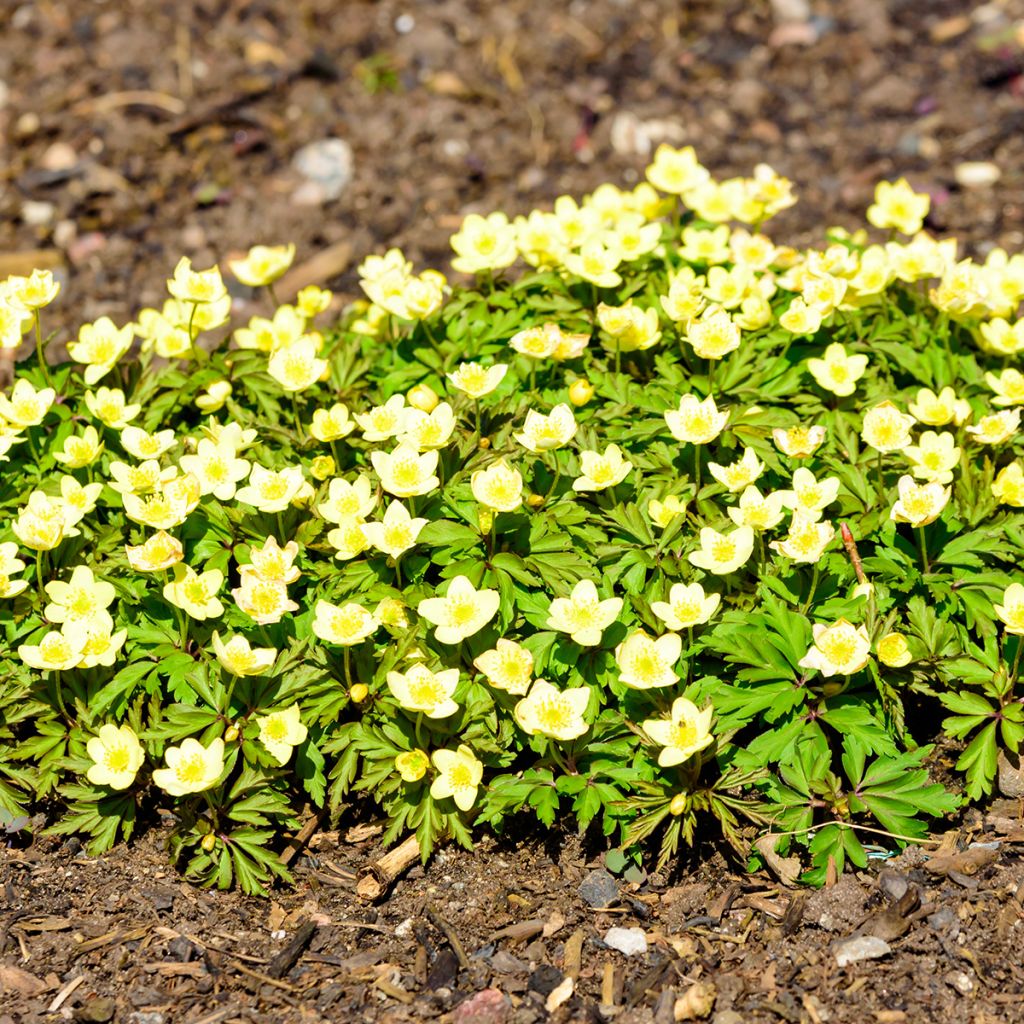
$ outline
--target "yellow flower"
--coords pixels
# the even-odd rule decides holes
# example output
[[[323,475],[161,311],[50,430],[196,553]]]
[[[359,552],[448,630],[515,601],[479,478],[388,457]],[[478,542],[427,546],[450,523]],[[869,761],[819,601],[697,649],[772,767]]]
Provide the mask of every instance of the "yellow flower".
[[[75,361],[86,365],[84,380],[87,385],[93,385],[114,367],[118,361],[130,348],[134,337],[134,332],[131,325],[118,329],[109,317],[103,316],[93,323],[83,325],[80,329],[77,342],[69,343],[67,347],[69,356]]]
[[[206,791],[216,784],[224,770],[224,740],[218,737],[205,746],[193,737],[185,739],[179,747],[168,747],[165,753],[165,767],[153,772],[153,783],[171,796],[183,796]]]
[[[177,475],[177,467],[162,468],[157,460],[148,460],[135,465],[114,461],[109,464],[110,475],[113,479],[109,483],[111,489],[121,494],[123,499],[128,494],[139,495],[159,491]]]
[[[351,560],[359,555],[368,548],[369,544],[362,529],[365,524],[364,518],[353,516],[341,517],[338,525],[327,533],[327,540],[335,549],[335,557],[340,560]]]
[[[5,301],[16,310],[28,314],[48,305],[58,294],[61,286],[54,278],[51,271],[34,269],[28,277],[13,276],[7,279]]]
[[[394,501],[389,504],[381,522],[366,523],[360,527],[369,545],[396,560],[405,552],[415,546],[419,533],[429,520],[422,518],[413,518],[403,504],[399,501]]]
[[[54,581],[46,584],[44,589],[51,602],[44,608],[44,615],[50,622],[86,625],[94,621],[109,622],[110,618],[106,611],[117,593],[111,584],[96,579],[91,569],[83,564],[74,568],[68,582]]]
[[[319,344],[312,335],[304,335],[288,346],[279,348],[269,357],[267,371],[285,392],[293,393],[307,389],[321,379],[328,366],[328,361],[318,358]]]
[[[713,396],[710,395],[702,401],[692,394],[682,396],[677,410],[666,410],[664,415],[669,431],[677,440],[694,444],[707,444],[716,439],[725,427],[729,418],[729,410],[719,412]]]
[[[819,309],[808,304],[802,298],[794,298],[786,310],[779,318],[779,324],[790,333],[796,335],[813,335],[820,329],[823,319],[823,314]]]
[[[286,467],[277,471],[269,470],[258,464],[253,464],[247,485],[237,490],[235,497],[236,501],[250,505],[264,513],[275,513],[284,511],[309,486],[304,482],[302,466]]]
[[[646,168],[645,173],[648,181],[656,188],[663,192],[679,196],[709,181],[710,174],[699,162],[692,145],[678,150],[664,143],[656,150],[653,162]]]
[[[953,478],[953,471],[959,463],[961,455],[961,449],[955,445],[955,436],[949,432],[925,431],[920,437],[918,445],[913,445],[904,449],[904,453],[913,463],[912,472],[913,476],[924,480],[941,484],[949,484]]]
[[[279,766],[285,766],[291,758],[294,747],[304,742],[308,734],[307,728],[301,721],[299,704],[293,704],[287,708],[261,716],[256,716],[255,720],[259,727],[259,740]]]
[[[203,394],[196,397],[195,404],[204,413],[210,414],[222,408],[233,393],[233,388],[229,381],[222,379],[211,382],[206,388]]]
[[[452,267],[457,271],[470,274],[506,268],[515,262],[518,254],[516,246],[516,231],[503,212],[494,212],[485,217],[478,214],[470,214],[465,217],[458,233],[451,237],[450,244],[457,255],[452,261]]]
[[[25,590],[29,582],[25,580],[12,580],[11,575],[23,571],[26,567],[26,563],[17,557],[18,547],[14,542],[2,542],[0,546],[0,598],[13,598]]]
[[[750,485],[759,478],[764,469],[764,465],[757,457],[753,449],[745,448],[741,458],[728,465],[709,463],[708,467],[709,471],[714,478],[726,487],[730,493],[740,492]]]
[[[250,475],[251,463],[236,456],[235,448],[227,444],[219,444],[207,438],[201,438],[198,443],[196,453],[182,456],[179,461],[180,468],[185,472],[193,474],[199,482],[201,495],[212,494],[220,501],[226,502],[235,497],[238,484]]]
[[[254,572],[242,573],[240,586],[230,591],[238,608],[260,625],[273,624],[279,622],[284,615],[298,610],[299,606],[288,597],[286,584],[278,580],[265,579]]]
[[[1004,590],[1003,603],[993,605],[993,609],[1000,620],[1004,623],[1007,633],[1024,636],[1024,586],[1019,583],[1012,583]]]
[[[633,467],[632,463],[624,459],[618,445],[610,444],[603,454],[588,450],[580,452],[581,474],[573,483],[573,489],[578,492],[603,490],[614,486],[623,481]]]
[[[222,640],[218,632],[214,631],[211,638],[211,643],[218,662],[230,674],[236,676],[249,676],[266,674],[273,665],[278,653],[275,648],[253,648],[245,637],[239,634],[231,636],[226,642]]]
[[[327,521],[339,524],[354,517],[362,520],[373,511],[377,503],[377,498],[373,491],[368,475],[362,474],[352,483],[340,478],[332,480],[328,488],[328,499],[317,506],[317,511]]]
[[[421,454],[412,446],[400,443],[392,453],[375,451],[370,454],[371,463],[378,476],[382,488],[394,497],[407,498],[428,493],[437,487],[440,482],[436,472],[439,456],[435,449]]]
[[[710,704],[702,711],[691,701],[683,696],[673,700],[669,719],[647,719],[642,724],[642,729],[653,742],[663,748],[658,757],[658,764],[663,767],[670,767],[681,764],[713,742],[711,726],[714,710]]]
[[[522,431],[512,435],[518,443],[531,452],[538,453],[557,449],[568,443],[575,436],[577,425],[570,406],[564,403],[555,406],[549,414],[545,415],[532,409],[528,410]]]
[[[891,401],[884,401],[868,410],[864,416],[861,436],[864,443],[882,453],[904,449],[911,444],[910,429],[915,423],[913,416],[901,413]]]
[[[969,418],[971,411],[969,403],[965,400],[958,399],[952,387],[945,387],[937,395],[929,389],[923,388],[918,390],[915,401],[909,404],[908,409],[914,418],[924,424],[931,426],[942,426],[952,422],[959,425]]]
[[[24,333],[32,326],[32,319],[23,312],[6,303],[2,288],[0,288],[0,351],[11,352],[17,350],[21,345]]]
[[[409,751],[404,751],[395,757],[395,767],[402,779],[408,783],[414,783],[420,781],[424,776],[430,765],[430,760],[425,751],[417,748]]]
[[[171,604],[185,611],[189,616],[200,621],[211,618],[218,618],[223,614],[224,608],[217,595],[224,583],[224,574],[218,570],[209,570],[199,574],[191,567],[178,563],[173,566],[173,579],[163,587],[163,596]]]
[[[991,488],[993,496],[1001,503],[1010,505],[1014,507],[1024,507],[1024,467],[1019,463],[1014,462],[1004,467],[1000,470],[992,484]]]
[[[111,723],[106,723],[100,727],[96,736],[91,738],[86,745],[87,754],[93,762],[86,774],[88,780],[95,785],[108,787],[115,790],[126,790],[134,781],[138,771],[145,761],[145,754],[137,735],[128,724],[117,726]]]
[[[669,594],[668,601],[651,601],[651,610],[665,625],[670,630],[675,631],[703,624],[709,621],[719,606],[720,602],[720,595],[714,593],[706,594],[700,582],[686,585],[681,583],[672,585]]]
[[[276,246],[257,245],[251,248],[244,259],[228,260],[228,266],[235,277],[243,284],[253,288],[267,285],[281,277],[291,265],[294,259],[295,251],[294,244]]]
[[[930,197],[926,194],[915,193],[904,177],[894,182],[882,181],[877,184],[875,191],[875,202],[867,209],[867,219],[873,226],[884,229],[895,229],[904,234],[912,235],[920,231],[924,220],[930,209]]]
[[[84,400],[89,412],[106,426],[116,430],[122,430],[141,410],[141,405],[137,403],[127,404],[122,389],[101,387],[95,393],[91,390],[85,391]]]
[[[600,240],[594,238],[586,241],[578,252],[568,252],[563,257],[562,264],[569,273],[601,288],[612,288],[622,284],[622,277],[615,271],[621,260],[620,254],[604,245]]]
[[[684,228],[682,234],[682,244],[679,250],[679,255],[689,262],[696,264],[702,263],[710,265],[724,263],[730,259],[729,241],[730,233],[727,225],[723,224],[712,229],[692,227]]]
[[[590,700],[590,688],[586,686],[565,689],[561,691],[544,679],[537,679],[533,683],[528,695],[516,703],[514,711],[515,722],[529,735],[541,735],[565,742],[573,740],[584,734],[589,727],[583,716]]]
[[[828,477],[818,481],[811,470],[799,466],[795,471],[792,478],[792,489],[776,492],[785,507],[802,516],[809,521],[815,521],[821,518],[822,513],[826,507],[836,501],[840,487],[839,477]]]
[[[138,427],[128,425],[121,430],[119,439],[124,450],[134,457],[141,460],[148,460],[157,459],[176,444],[175,432],[171,429],[166,429],[154,433],[150,433]]]
[[[56,461],[70,469],[77,469],[92,465],[102,452],[104,447],[95,428],[91,426],[87,426],[81,435],[69,435],[64,439],[63,450],[59,452],[54,451],[53,456]]]
[[[340,607],[320,599],[314,607],[313,634],[325,642],[346,647],[358,644],[375,632],[378,625],[372,615],[360,605],[350,602]]]
[[[886,666],[897,668],[911,663],[912,657],[905,635],[897,632],[889,632],[877,642],[877,653],[879,661]]]
[[[441,643],[456,644],[481,630],[497,613],[501,601],[497,590],[485,589],[477,590],[466,576],[458,575],[452,579],[444,596],[424,599],[418,605],[417,614],[436,626],[434,637]]]
[[[456,426],[455,416],[451,406],[446,402],[441,402],[429,413],[413,408],[407,408],[404,413],[402,427],[398,439],[401,444],[408,445],[420,451],[439,449],[447,445]]]
[[[680,657],[682,648],[679,634],[668,633],[654,640],[640,629],[631,633],[615,650],[615,658],[620,671],[618,680],[630,688],[643,690],[671,686],[678,682],[679,676],[673,669]]]
[[[64,520],[67,526],[73,526],[79,522],[90,512],[95,508],[97,500],[103,489],[103,484],[97,483],[82,485],[73,476],[65,475],[60,478],[60,489]]]
[[[510,347],[520,354],[536,360],[543,360],[551,357],[558,346],[561,339],[561,331],[555,323],[545,323],[544,325],[532,327],[522,330],[513,335],[509,342]]]
[[[289,541],[282,547],[274,536],[268,536],[260,547],[250,545],[249,552],[250,564],[239,566],[243,579],[250,574],[267,581],[288,584],[300,579],[301,572],[293,563],[300,550],[296,541]]]
[[[68,520],[68,514],[62,502],[39,491],[32,491],[26,506],[19,508],[17,517],[12,524],[12,530],[23,546],[36,551],[53,550],[66,538],[80,535]]]
[[[934,482],[917,484],[909,474],[899,477],[898,486],[899,498],[891,509],[890,518],[897,522],[907,522],[916,528],[926,525],[937,519],[947,504],[951,495],[951,489]]]
[[[1006,320],[1000,317],[987,322],[980,323],[977,329],[980,336],[978,340],[981,348],[986,351],[1004,357],[1014,356],[1024,350],[1024,320],[1018,320],[1012,325]]]
[[[333,298],[333,294],[330,290],[322,289],[314,285],[310,285],[301,289],[298,293],[295,300],[295,307],[300,314],[308,320],[327,310]]]
[[[780,522],[784,515],[783,492],[776,492],[765,495],[753,484],[744,489],[740,496],[737,506],[727,509],[728,516],[738,526],[750,527],[756,531],[764,531],[772,528]]]
[[[980,444],[996,445],[1004,443],[1013,438],[1020,426],[1021,408],[1013,408],[982,417],[976,425],[966,427],[964,431]]]
[[[787,536],[781,540],[771,542],[769,548],[798,563],[816,564],[835,536],[835,530],[831,522],[820,522],[820,513],[808,513],[798,510],[793,516]]]
[[[384,598],[378,604],[373,613],[375,619],[394,633],[408,628],[409,624],[407,612],[407,607],[403,601],[395,598]]]
[[[811,456],[824,441],[826,437],[826,428],[818,425],[806,426],[801,425],[789,429],[775,428],[772,432],[773,439],[776,447],[786,455],[792,458],[806,458]]]
[[[408,406],[426,413],[430,413],[437,407],[439,400],[438,396],[434,390],[424,383],[420,383],[409,390],[406,395]]]
[[[40,425],[56,398],[56,391],[49,387],[36,390],[28,380],[20,378],[15,381],[10,397],[0,394],[0,419],[15,427],[26,428]]]
[[[739,347],[741,340],[741,329],[735,324],[727,311],[719,307],[709,306],[702,314],[699,319],[690,321],[686,328],[685,339],[699,357],[713,360],[719,360]]]
[[[431,757],[438,774],[430,787],[430,795],[435,801],[451,797],[459,809],[465,812],[470,810],[475,802],[483,773],[483,764],[475,756],[468,746],[461,744],[455,752],[445,749],[435,751]]]
[[[511,512],[521,506],[523,482],[521,474],[510,466],[505,459],[501,458],[483,470],[474,471],[471,475],[471,488],[474,498],[488,509],[499,512]]]
[[[227,297],[227,291],[224,285],[219,268],[215,266],[204,271],[193,271],[189,257],[182,257],[175,268],[173,277],[166,282],[170,295],[184,303],[195,304],[204,304],[215,303]]]
[[[702,528],[700,532],[700,549],[689,554],[688,559],[691,564],[708,572],[718,575],[725,575],[736,571],[747,563],[753,551],[754,541],[754,530],[748,526],[742,526],[728,533],[722,533],[707,527]]]
[[[475,363],[463,362],[453,371],[448,373],[447,378],[456,389],[475,399],[482,397],[494,391],[504,378],[509,366],[501,363],[488,367]]]
[[[668,295],[659,295],[659,300],[666,315],[676,323],[688,322],[698,317],[707,304],[701,292],[706,278],[698,275],[691,267],[685,267],[670,275]]]
[[[814,641],[812,646],[800,661],[798,666],[808,669],[817,669],[823,676],[842,675],[852,675],[866,666],[869,659],[871,643],[864,625],[854,627],[846,618],[841,618],[828,627],[816,622],[812,628]]]
[[[94,619],[84,624],[86,635],[86,641],[82,651],[82,658],[78,667],[87,668],[100,666],[109,667],[113,665],[127,638],[127,629],[113,632],[113,623],[108,617],[102,620]]]
[[[283,306],[276,310],[272,319],[252,316],[247,327],[236,330],[234,336],[236,342],[240,348],[272,353],[296,343],[306,332],[306,319],[293,306]]]
[[[849,355],[841,343],[832,343],[826,347],[823,357],[809,359],[807,365],[809,371],[818,385],[824,389],[838,396],[843,397],[853,394],[856,388],[856,383],[863,375],[868,365],[868,356],[861,354]]]
[[[583,579],[576,584],[568,598],[556,598],[551,601],[546,628],[570,634],[573,641],[582,646],[597,646],[601,641],[603,631],[615,621],[622,609],[623,599],[614,597],[602,600],[593,581]]]
[[[592,399],[595,390],[590,381],[584,378],[578,378],[570,385],[569,392],[569,398],[572,405],[579,407],[584,405]]]
[[[473,665],[484,674],[490,684],[513,695],[523,695],[527,693],[532,679],[534,661],[532,653],[526,648],[514,641],[502,638],[496,641],[496,647],[483,653],[473,660]]]
[[[405,673],[394,671],[387,673],[387,686],[402,708],[408,711],[425,714],[430,719],[440,719],[449,717],[457,712],[459,706],[452,698],[459,682],[459,669],[455,668],[433,672],[422,664],[415,664]]]
[[[45,634],[37,645],[22,645],[18,647],[18,654],[22,661],[31,667],[45,671],[65,671],[73,668],[80,664],[89,635],[83,627],[77,625],[64,628],[60,632],[52,631]]]
[[[624,352],[644,351],[654,346],[661,338],[658,314],[655,308],[643,309],[632,304],[632,300],[628,300],[626,304],[621,306],[612,306],[601,302],[597,309],[597,319],[600,326],[610,337],[614,344],[608,347]]]
[[[655,499],[650,501],[647,506],[648,515],[654,524],[663,529],[667,528],[678,516],[684,514],[686,506],[684,501],[675,495],[669,495],[662,501]]]

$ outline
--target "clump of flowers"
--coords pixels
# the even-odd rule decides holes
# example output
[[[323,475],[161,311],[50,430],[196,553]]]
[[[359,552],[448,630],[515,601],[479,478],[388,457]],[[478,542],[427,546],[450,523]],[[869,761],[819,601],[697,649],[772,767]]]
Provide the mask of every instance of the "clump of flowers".
[[[164,302],[123,325],[102,317],[68,340],[69,363],[50,365],[43,322],[60,286],[46,271],[0,282],[0,346],[37,341],[0,403],[0,806],[9,815],[43,808],[57,833],[83,833],[92,852],[110,848],[157,804],[174,813],[169,852],[190,880],[260,892],[289,873],[276,854],[308,805],[337,818],[347,806],[381,805],[390,842],[414,831],[424,851],[524,815],[595,829],[637,854],[654,838],[661,863],[706,835],[721,835],[755,865],[754,838],[780,832],[777,849],[802,857],[810,883],[867,857],[857,829],[892,847],[925,835],[931,821],[992,792],[998,755],[1024,741],[1020,672],[1024,635],[1024,446],[1021,439],[1024,257],[995,250],[980,264],[925,231],[929,202],[903,181],[880,184],[867,218],[878,234],[832,232],[821,248],[797,251],[770,237],[769,220],[796,201],[791,183],[763,165],[749,176],[717,181],[692,150],[662,146],[635,189],[609,185],[521,217],[469,215],[452,240],[458,284],[393,250],[365,258],[358,271],[367,298],[330,323],[331,294],[316,287],[280,296],[295,248],[259,245],[227,268],[267,306],[240,325],[220,268],[177,263]],[[945,735],[960,746],[961,795],[928,780],[928,716],[906,716],[907,700],[943,707]]]

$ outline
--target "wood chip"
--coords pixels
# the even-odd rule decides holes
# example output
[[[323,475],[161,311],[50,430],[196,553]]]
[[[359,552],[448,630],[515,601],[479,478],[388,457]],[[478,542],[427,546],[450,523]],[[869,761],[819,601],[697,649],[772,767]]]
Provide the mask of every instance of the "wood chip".
[[[56,1013],[66,1001],[85,980],[85,975],[82,974],[68,982],[57,994],[48,1007],[46,1012],[51,1013]]]
[[[343,241],[330,246],[306,261],[294,267],[285,274],[275,286],[276,295],[283,301],[288,301],[296,296],[302,288],[311,285],[322,286],[348,269],[352,260],[352,246],[347,242]]]

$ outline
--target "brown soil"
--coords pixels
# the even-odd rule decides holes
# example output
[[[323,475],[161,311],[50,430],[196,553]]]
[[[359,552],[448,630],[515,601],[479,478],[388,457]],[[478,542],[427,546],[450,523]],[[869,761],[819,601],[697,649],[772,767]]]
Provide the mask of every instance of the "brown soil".
[[[0,124],[6,144],[0,174],[0,273],[19,272],[41,259],[59,269],[66,287],[53,323],[68,332],[104,313],[121,320],[162,299],[164,278],[182,253],[204,266],[258,242],[295,241],[301,262],[329,250],[321,281],[354,295],[352,262],[367,251],[398,243],[419,263],[444,264],[448,237],[466,211],[499,208],[514,213],[611,181],[638,181],[653,139],[693,144],[717,176],[746,172],[763,160],[797,180],[803,201],[773,228],[778,239],[819,242],[823,224],[858,225],[876,179],[904,174],[935,197],[931,229],[1017,250],[1024,238],[1023,0],[985,3],[864,0],[810,3],[812,18],[785,23],[779,12],[802,3],[650,0],[348,2],[344,0],[203,0],[185,5],[143,0],[0,0]],[[194,890],[167,868],[159,829],[97,861],[78,855],[76,844],[0,837],[0,969],[0,1021],[232,1022],[452,1020],[467,1023],[554,1021],[669,1022],[677,998],[713,992],[715,1024],[966,1021],[978,1024],[1024,1021],[1024,869],[1019,805],[966,821],[950,843],[999,842],[998,850],[973,849],[944,873],[928,872],[916,850],[813,895],[782,888],[766,875],[746,876],[707,847],[671,875],[620,879],[614,907],[594,911],[577,891],[600,857],[560,831],[513,844],[485,839],[476,854],[444,850],[425,870],[413,867],[377,907],[358,901],[350,874],[375,854],[371,842],[322,833],[297,865],[297,887],[268,901]],[[331,135],[352,145],[355,175],[340,198],[315,206],[294,201],[301,181],[290,161],[300,147]],[[833,947],[860,930],[888,940],[891,954],[840,968]],[[610,926],[644,929],[648,952],[627,958],[602,944]],[[957,169],[967,162],[993,162],[1002,174],[993,186],[962,188]],[[275,960],[307,922],[315,929],[293,967]],[[574,992],[549,1015],[544,1007],[569,974]]]

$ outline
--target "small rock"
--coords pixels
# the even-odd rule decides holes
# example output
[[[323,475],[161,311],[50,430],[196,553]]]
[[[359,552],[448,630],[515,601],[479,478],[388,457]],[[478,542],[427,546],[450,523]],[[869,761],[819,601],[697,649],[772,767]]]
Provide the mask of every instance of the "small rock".
[[[404,35],[412,32],[416,24],[415,18],[412,14],[404,13],[395,17],[394,26],[396,32]]]
[[[308,203],[315,195],[322,202],[334,200],[340,197],[352,180],[353,174],[353,155],[351,147],[345,140],[335,137],[317,141],[301,148],[293,157],[292,165],[305,180],[293,196],[294,201]]]
[[[21,139],[26,139],[36,134],[39,130],[41,126],[41,120],[35,112],[29,111],[19,116],[15,123],[14,130],[15,137]]]
[[[997,759],[998,777],[998,786],[1001,794],[1014,800],[1024,796],[1024,769],[1019,755],[1001,749],[998,753]]]
[[[68,170],[76,165],[79,157],[73,147],[66,143],[58,141],[50,145],[43,154],[40,163],[41,168],[47,171],[63,171]]]
[[[610,948],[618,951],[627,956],[641,955],[647,952],[647,939],[643,929],[636,927],[631,928],[611,927],[604,937],[604,943]]]
[[[1001,171],[994,163],[982,161],[960,163],[954,169],[954,178],[959,185],[964,188],[985,188],[993,185],[1001,178]]]
[[[504,950],[499,950],[490,959],[490,964],[496,971],[506,974],[513,974],[526,971],[529,965],[524,961]]]
[[[838,943],[833,950],[838,966],[843,967],[864,960],[881,958],[891,953],[891,948],[887,942],[874,936],[858,936]]]
[[[958,992],[964,995],[970,994],[974,988],[974,983],[972,979],[966,972],[960,971],[951,971],[944,976],[944,981]]]
[[[55,205],[51,202],[26,200],[21,206],[21,219],[26,226],[39,227],[48,225],[53,221],[56,211]]]
[[[10,91],[9,87],[5,81],[0,80],[0,110],[3,110],[7,105],[9,101]]]
[[[413,932],[414,918],[409,917],[396,926],[394,932],[395,937],[402,939],[408,938]]]
[[[718,1011],[712,1019],[712,1024],[745,1024],[744,1018],[735,1010],[728,1009]]]
[[[702,1020],[710,1015],[717,997],[717,989],[713,982],[698,980],[692,984],[680,998],[675,1001],[673,1008],[673,1020],[678,1021],[685,1021]]]
[[[73,1011],[72,1020],[84,1024],[106,1024],[113,1019],[116,1009],[115,999],[108,997],[98,997],[89,999]]]
[[[933,930],[940,931],[945,930],[956,924],[957,920],[957,914],[949,907],[943,907],[927,917],[928,924]]]
[[[586,876],[581,883],[578,890],[579,896],[590,906],[595,908],[612,906],[618,899],[619,895],[618,884],[612,875],[605,869],[595,869]]]
[[[165,1024],[166,1019],[163,1013],[156,1011],[131,1011],[126,1018],[126,1024]]]
[[[909,887],[909,881],[905,875],[891,869],[885,869],[880,872],[878,879],[878,888],[890,901],[897,902],[905,895]]]
[[[805,22],[810,19],[812,12],[809,0],[771,0],[770,4],[774,18],[778,23],[797,22]]]
[[[537,992],[546,997],[560,985],[564,976],[560,970],[552,965],[541,965],[531,973],[528,985],[529,989]]]
[[[498,989],[488,988],[480,991],[463,1002],[454,1010],[443,1018],[444,1024],[505,1024],[511,1005],[507,996]]]

